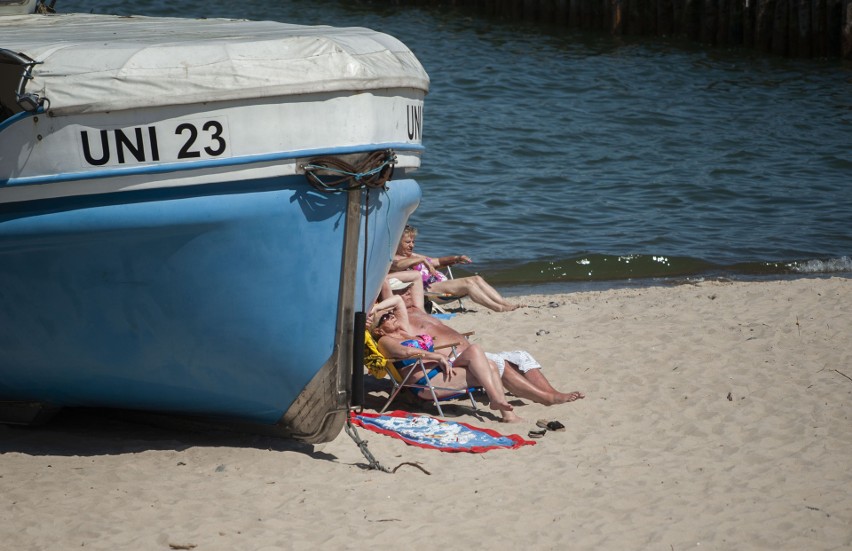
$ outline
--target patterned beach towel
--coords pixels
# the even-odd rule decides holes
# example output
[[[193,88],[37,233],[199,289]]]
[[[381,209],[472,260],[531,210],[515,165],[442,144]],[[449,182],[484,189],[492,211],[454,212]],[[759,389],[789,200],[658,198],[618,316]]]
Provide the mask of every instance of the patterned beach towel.
[[[495,449],[513,449],[526,445],[535,445],[536,442],[523,439],[518,435],[502,435],[495,431],[476,427],[463,423],[438,419],[428,416],[417,415],[401,411],[393,411],[381,415],[366,412],[352,416],[352,423],[372,431],[401,439],[410,445],[450,452],[460,452],[481,453]]]

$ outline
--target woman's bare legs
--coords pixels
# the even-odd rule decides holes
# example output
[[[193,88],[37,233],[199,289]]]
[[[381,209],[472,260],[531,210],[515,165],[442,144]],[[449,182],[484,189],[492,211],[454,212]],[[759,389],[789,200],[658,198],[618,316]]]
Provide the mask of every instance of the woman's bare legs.
[[[576,391],[565,393],[559,391],[555,389],[544,375],[540,369],[531,369],[521,375],[533,385],[548,392],[553,393],[557,403],[562,403],[571,402],[585,397],[583,393]],[[514,364],[508,363],[514,372],[517,368]]]
[[[563,393],[556,390],[549,382],[543,374],[540,369],[531,369],[523,375],[513,363],[506,362],[502,380],[506,389],[516,396],[546,405],[554,405],[573,401],[584,397],[583,393],[577,392]]]
[[[476,303],[498,312],[510,311],[519,307],[519,306],[508,302],[490,285],[479,275],[472,276],[433,283],[428,290],[442,293],[446,293],[458,296],[466,296]]]
[[[478,384],[484,387],[490,401],[489,409],[501,411],[502,422],[518,422],[523,420],[513,412],[513,406],[506,400],[504,388],[496,368],[487,358],[479,345],[473,344],[465,349],[453,362],[453,366],[466,368],[469,373],[468,382],[474,385]]]
[[[507,367],[504,371],[502,378],[503,383],[506,390],[518,397],[546,405],[551,405],[557,403],[554,396],[554,393],[538,388],[529,381],[518,371]]]

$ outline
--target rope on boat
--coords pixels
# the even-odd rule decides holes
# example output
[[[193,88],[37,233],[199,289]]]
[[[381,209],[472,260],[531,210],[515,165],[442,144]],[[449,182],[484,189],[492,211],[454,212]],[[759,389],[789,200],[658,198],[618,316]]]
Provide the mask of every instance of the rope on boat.
[[[381,465],[375,458],[367,447],[367,441],[360,439],[357,432],[350,419],[347,419],[345,427],[346,433],[349,435],[359,448],[369,464],[369,469],[378,470],[388,473],[392,473],[391,470]]]
[[[51,14],[56,13],[55,8],[56,0],[52,0],[48,5],[46,0],[40,0],[36,7],[36,12],[40,14]]]
[[[311,160],[301,167],[305,172],[306,179],[318,191],[329,193],[341,192],[364,188],[384,188],[386,182],[391,179],[396,161],[396,154],[391,150],[373,151],[354,167],[348,163],[336,157],[324,157]],[[326,174],[324,180],[319,173],[331,173],[331,178]]]

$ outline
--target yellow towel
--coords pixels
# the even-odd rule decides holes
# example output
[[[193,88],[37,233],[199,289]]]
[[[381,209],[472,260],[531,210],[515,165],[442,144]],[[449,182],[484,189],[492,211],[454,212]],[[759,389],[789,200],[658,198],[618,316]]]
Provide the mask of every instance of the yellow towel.
[[[387,374],[386,366],[388,361],[379,351],[375,341],[369,332],[365,331],[365,339],[364,364],[372,376],[378,379],[384,378]]]

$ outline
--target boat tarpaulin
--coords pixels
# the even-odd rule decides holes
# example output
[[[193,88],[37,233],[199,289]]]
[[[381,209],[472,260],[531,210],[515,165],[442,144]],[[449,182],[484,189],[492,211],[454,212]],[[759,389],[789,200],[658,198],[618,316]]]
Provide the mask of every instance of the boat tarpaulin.
[[[404,88],[428,91],[429,77],[413,53],[396,38],[369,29],[295,25],[269,21],[132,17],[82,14],[8,16],[0,18],[0,48],[23,54],[36,61],[25,91],[48,99],[51,110],[59,114],[88,113],[159,106],[346,91],[352,92]]]

